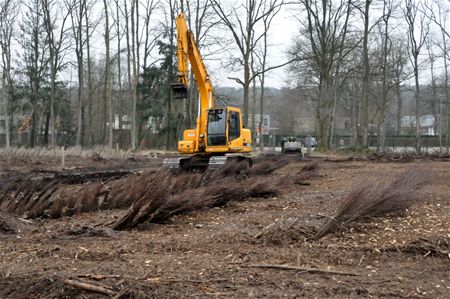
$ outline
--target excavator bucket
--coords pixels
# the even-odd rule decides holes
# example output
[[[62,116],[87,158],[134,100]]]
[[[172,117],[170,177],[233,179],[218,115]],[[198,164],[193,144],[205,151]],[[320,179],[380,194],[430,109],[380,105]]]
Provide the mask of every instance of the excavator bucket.
[[[187,86],[181,83],[172,83],[171,85],[172,95],[173,99],[183,99],[188,98],[188,90]]]

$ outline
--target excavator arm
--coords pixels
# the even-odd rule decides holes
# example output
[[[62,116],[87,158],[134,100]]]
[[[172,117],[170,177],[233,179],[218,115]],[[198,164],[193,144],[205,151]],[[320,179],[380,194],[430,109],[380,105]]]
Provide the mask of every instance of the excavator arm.
[[[177,46],[178,68],[178,72],[177,76],[178,82],[172,85],[172,89],[174,93],[174,98],[186,98],[188,95],[189,79],[188,81],[189,69],[188,65],[190,63],[199,92],[199,114],[197,119],[196,136],[206,136],[207,110],[214,107],[215,103],[213,95],[213,88],[207,71],[202,59],[198,48],[195,41],[194,35],[188,28],[184,12],[182,13],[176,18],[177,34]],[[196,148],[198,151],[198,142]]]

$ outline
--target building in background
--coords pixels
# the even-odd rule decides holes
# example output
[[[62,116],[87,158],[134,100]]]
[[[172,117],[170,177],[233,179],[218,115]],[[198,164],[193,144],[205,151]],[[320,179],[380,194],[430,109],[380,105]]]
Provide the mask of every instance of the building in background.
[[[434,115],[424,115],[420,117],[420,129],[421,135],[433,136],[438,134],[435,131],[436,124]],[[409,115],[401,117],[401,134],[406,135],[414,135],[416,131],[416,116]]]

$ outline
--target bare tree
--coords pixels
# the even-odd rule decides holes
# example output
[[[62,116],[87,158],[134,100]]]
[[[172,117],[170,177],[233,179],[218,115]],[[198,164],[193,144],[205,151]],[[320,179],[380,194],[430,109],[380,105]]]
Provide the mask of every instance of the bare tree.
[[[132,68],[131,63],[132,65],[132,50],[131,45],[130,22],[130,14],[128,8],[127,1],[125,0],[124,3],[124,7],[123,16],[125,19],[125,34],[126,38],[127,66],[127,71],[128,91],[129,99],[133,99],[133,92],[132,77],[131,72]],[[130,146],[133,150],[134,148],[133,143],[135,140],[131,136],[130,142]],[[134,121],[132,115],[131,118],[131,122],[133,122]],[[133,136],[133,129],[131,129],[131,133]]]
[[[440,152],[442,150],[441,113],[441,104],[438,100],[437,91],[436,74],[435,65],[437,58],[434,53],[434,49],[435,42],[432,35],[429,35],[425,43],[426,48],[430,65],[431,93],[431,97],[429,100],[432,110],[434,118],[434,131],[438,136]]]
[[[442,57],[444,64],[444,80],[443,84],[445,100],[446,109],[441,109],[442,117],[443,118],[445,112],[446,124],[446,146],[447,152],[450,152],[450,94],[448,62],[450,60],[450,56],[448,50],[448,39],[450,36],[446,29],[447,27],[447,16],[450,11],[449,7],[441,1],[435,1],[438,11],[437,17],[432,9],[428,7],[425,11],[431,20],[433,22],[438,25],[441,35],[441,40],[437,44],[442,52]]]
[[[138,2],[139,1],[135,0],[131,2],[130,20],[131,24],[131,57],[132,69],[131,90],[132,107],[131,116],[131,149],[136,149],[137,143],[137,116],[136,112],[137,98],[138,93],[137,89],[138,79],[138,67],[137,67],[139,63],[137,58],[138,54],[137,35],[136,36],[137,30],[136,31],[137,26],[138,18],[136,18],[136,14],[138,10]]]
[[[259,146],[261,153],[264,149],[263,131],[264,119],[264,108],[265,86],[265,78],[267,71],[268,67],[267,65],[269,45],[268,39],[269,30],[271,26],[275,16],[281,11],[282,6],[281,5],[275,8],[271,14],[266,14],[263,18],[263,34],[261,50],[261,54],[257,55],[259,60],[260,74],[260,91],[259,104],[260,106],[258,131],[260,135],[259,140]],[[271,5],[270,3],[268,4],[267,3],[264,5]]]
[[[382,56],[381,67],[382,79],[381,77],[382,85],[382,95],[380,111],[380,119],[378,128],[378,132],[379,140],[378,144],[382,151],[384,151],[386,132],[386,128],[385,124],[386,120],[386,116],[388,108],[388,95],[392,85],[391,74],[389,62],[389,58],[391,50],[391,43],[389,31],[390,27],[390,20],[396,7],[392,0],[383,0],[383,13],[382,18],[383,22],[384,30],[382,37]]]
[[[51,147],[54,148],[56,144],[56,133],[55,110],[55,99],[57,74],[63,65],[64,51],[66,50],[65,43],[67,39],[67,33],[66,22],[70,14],[70,6],[64,13],[62,7],[54,0],[41,0],[42,2],[43,13],[45,29],[48,37],[50,68],[50,102],[51,134]],[[59,13],[62,17],[61,24],[56,25]],[[52,13],[55,9],[57,12]]]
[[[257,27],[262,21],[266,17],[273,14],[278,11],[280,6],[284,4],[284,0],[272,0],[268,1],[262,0],[246,0],[241,7],[242,13],[238,12],[237,8],[231,8],[227,10],[220,0],[211,0],[215,11],[225,25],[231,32],[236,45],[241,56],[237,59],[243,70],[243,74],[242,78],[231,78],[243,87],[244,92],[243,105],[243,120],[244,126],[248,127],[249,103],[249,91],[251,82],[261,73],[259,72],[251,74],[251,53],[255,50],[257,45],[263,37],[265,33],[257,33]],[[272,67],[264,69],[267,71],[276,67]],[[277,67],[288,64],[286,63]]]
[[[3,111],[1,111],[5,117],[5,125],[6,147],[9,148],[11,144],[10,126],[9,99],[12,92],[11,55],[11,44],[15,20],[17,16],[17,9],[15,1],[11,0],[5,0],[0,3],[0,42],[2,70],[2,85]]]
[[[124,30],[122,29],[122,25],[121,21],[123,14],[122,9],[120,5],[120,0],[115,0],[115,16],[113,15],[115,25],[115,29],[117,45],[116,61],[117,61],[117,81],[118,113],[118,128],[119,132],[118,141],[121,147],[124,146],[123,125],[124,103],[123,83],[122,78],[122,55],[123,50],[121,44],[122,39],[124,34]],[[115,123],[115,119],[113,115],[113,123]]]
[[[138,80],[139,62],[137,59],[137,48],[138,30],[136,24],[136,13],[138,2],[136,1],[131,1],[131,7],[127,5],[128,1],[124,1],[124,5],[123,16],[125,20],[126,47],[127,51],[127,70],[129,99],[131,100],[131,132],[130,145],[131,149],[136,149],[137,143],[137,124],[136,109],[138,92],[137,89]]]
[[[65,4],[68,9],[71,13],[70,15],[71,17],[73,38],[75,43],[75,51],[77,63],[78,82],[77,105],[77,116],[76,145],[81,146],[82,142],[84,99],[84,52],[83,50],[85,41],[83,32],[84,22],[84,16],[86,13],[85,8],[85,4],[86,0],[66,0]]]
[[[445,28],[446,24],[445,22],[446,18],[442,16],[443,10],[439,5],[439,18],[440,22],[443,26],[441,28],[442,42],[442,46],[444,65],[444,86],[446,109],[446,120],[447,118],[446,127],[446,139],[447,153],[450,152],[450,94],[449,77],[448,62],[450,59],[450,57],[447,46],[447,39],[448,35],[443,28]],[[448,14],[448,9],[447,12]]]
[[[169,50],[167,54],[168,56],[168,79],[167,83],[174,82],[175,80],[175,70],[173,66],[173,58],[175,54],[175,34],[176,26],[175,21],[176,13],[178,8],[174,0],[167,0],[168,8],[169,9],[166,15],[165,26],[165,34],[168,39]],[[167,103],[166,118],[166,150],[170,149],[171,143],[172,138],[171,133],[173,122],[172,116],[173,112],[172,97],[170,93],[168,93]]]
[[[252,90],[251,121],[251,128],[252,140],[256,140],[256,112],[257,94],[257,90],[256,86],[258,77],[257,77],[253,79],[252,84]],[[251,70],[252,74],[256,73],[256,61],[255,63],[256,57],[256,51],[251,52],[251,57],[250,61],[251,65]]]
[[[94,113],[93,109],[94,99],[94,91],[93,70],[92,63],[93,65],[93,60],[91,52],[91,36],[95,29],[96,25],[90,24],[90,19],[92,8],[93,3],[88,0],[79,0],[82,1],[84,15],[84,36],[85,38],[84,43],[86,50],[86,64],[87,86],[87,103],[88,111],[87,130],[85,130],[90,145],[94,144]],[[101,126],[101,139],[104,140],[105,138],[105,132],[106,122],[103,122]],[[103,108],[103,117],[106,112]]]
[[[144,24],[140,38],[140,40],[143,40],[143,64],[142,66],[144,69],[149,66],[152,52],[157,44],[157,40],[161,35],[161,33],[156,32],[152,26],[151,21],[157,7],[159,6],[160,2],[159,0],[147,0],[144,5],[144,12],[145,10],[144,18]]]
[[[105,17],[105,31],[104,35],[106,52],[105,65],[105,81],[104,96],[108,106],[108,118],[109,126],[108,143],[110,148],[114,147],[113,146],[113,137],[114,139],[113,132],[114,128],[113,109],[112,97],[111,82],[111,69],[110,46],[110,31],[111,29],[109,23],[109,13],[108,9],[109,9],[107,1],[103,0]]]
[[[420,128],[420,123],[422,103],[420,94],[419,73],[419,55],[421,50],[427,39],[429,32],[429,22],[427,22],[425,15],[420,13],[418,3],[416,0],[405,0],[405,9],[404,11],[405,19],[408,25],[408,30],[410,59],[413,69],[415,80],[415,100],[416,106],[415,110],[416,128],[416,151],[420,153],[421,145],[420,137],[421,133]]]
[[[399,134],[401,133],[401,121],[403,114],[403,99],[401,93],[401,87],[405,80],[406,80],[410,77],[410,73],[408,72],[406,68],[408,61],[407,40],[402,40],[402,36],[398,36],[393,38],[394,42],[391,42],[391,49],[390,62],[393,82],[397,104],[396,115],[396,133]]]
[[[25,75],[28,81],[29,87],[27,92],[31,105],[31,121],[29,139],[29,146],[34,148],[38,139],[40,124],[44,114],[47,114],[46,121],[46,132],[48,132],[48,125],[50,118],[50,113],[46,110],[47,106],[45,103],[46,99],[42,95],[42,91],[45,80],[48,73],[48,40],[42,28],[44,26],[42,14],[42,7],[39,0],[31,0],[28,2],[24,2],[27,8],[23,17],[24,21],[21,24],[21,34],[20,43],[24,50],[22,60],[24,65]]]
[[[369,123],[369,85],[370,75],[369,52],[368,48],[369,28],[369,20],[370,6],[373,0],[366,0],[365,2],[363,14],[364,20],[363,48],[363,67],[364,69],[362,87],[362,122],[362,147],[368,147]]]
[[[306,12],[306,21],[300,20],[304,31],[307,38],[299,40],[294,50],[294,54],[298,60],[293,67],[293,71],[299,73],[303,76],[315,76],[318,89],[316,97],[316,107],[315,111],[316,125],[316,134],[321,141],[320,146],[321,149],[325,149],[330,148],[332,127],[335,110],[335,102],[337,98],[338,84],[344,77],[340,75],[343,61],[351,52],[355,45],[349,47],[347,44],[348,23],[351,12],[352,1],[346,0],[342,0],[338,2],[313,0],[300,0]]]

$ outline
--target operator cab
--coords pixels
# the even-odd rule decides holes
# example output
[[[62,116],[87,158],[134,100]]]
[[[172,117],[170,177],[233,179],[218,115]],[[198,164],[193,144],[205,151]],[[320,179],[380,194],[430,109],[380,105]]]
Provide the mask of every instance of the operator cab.
[[[207,135],[207,146],[225,146],[229,143],[241,136],[241,120],[239,112],[224,108],[218,109],[209,109],[208,112]]]

